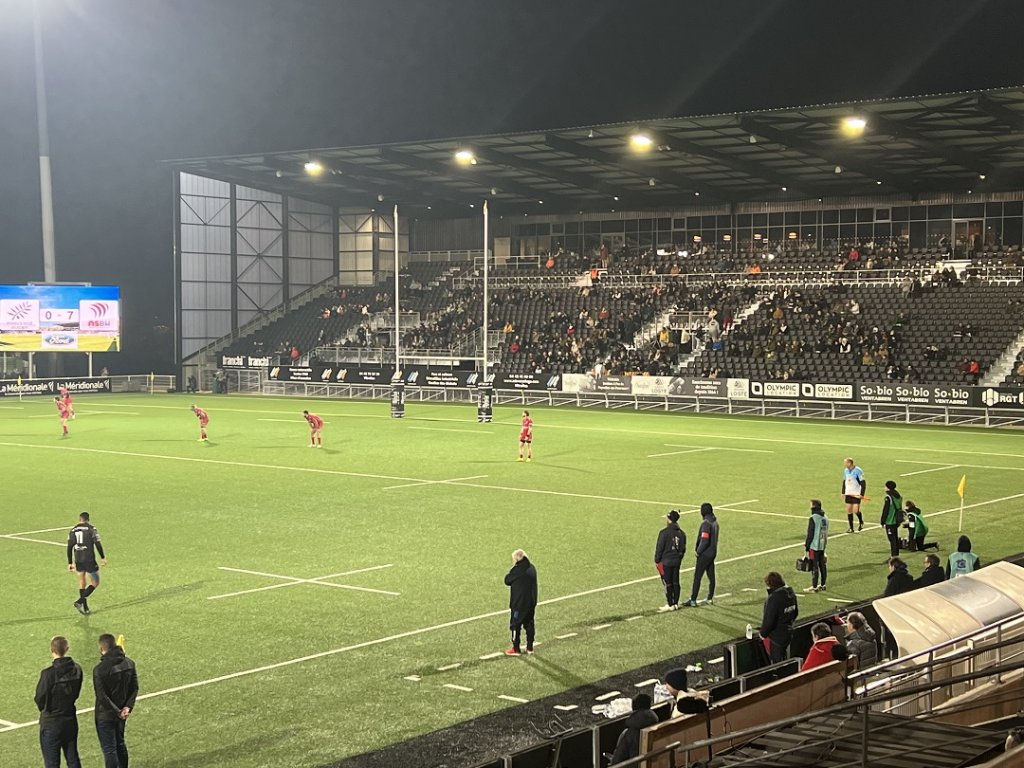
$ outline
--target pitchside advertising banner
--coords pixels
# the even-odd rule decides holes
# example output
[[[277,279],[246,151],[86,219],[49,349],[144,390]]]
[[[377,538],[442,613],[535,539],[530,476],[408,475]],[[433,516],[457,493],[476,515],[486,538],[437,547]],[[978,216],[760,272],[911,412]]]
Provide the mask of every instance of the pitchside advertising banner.
[[[14,397],[35,395],[40,396],[55,396],[60,392],[62,387],[67,389],[72,395],[90,393],[108,393],[112,391],[111,381],[110,377],[100,377],[96,378],[56,379],[23,379],[19,385],[18,380],[0,380],[0,396]]]
[[[120,290],[115,286],[41,285],[0,285],[0,351],[27,352],[120,352]]]

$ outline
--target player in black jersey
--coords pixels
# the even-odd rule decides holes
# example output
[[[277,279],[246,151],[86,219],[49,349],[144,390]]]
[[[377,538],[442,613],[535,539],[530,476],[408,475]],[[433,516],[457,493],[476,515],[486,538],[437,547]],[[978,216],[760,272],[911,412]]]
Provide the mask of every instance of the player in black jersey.
[[[87,599],[99,586],[99,566],[96,559],[96,552],[100,557],[100,562],[106,566],[106,559],[98,530],[90,522],[89,512],[81,512],[77,525],[70,530],[67,546],[68,571],[77,571],[80,598],[72,604],[83,615],[91,614]],[[85,585],[88,577],[89,585]]]

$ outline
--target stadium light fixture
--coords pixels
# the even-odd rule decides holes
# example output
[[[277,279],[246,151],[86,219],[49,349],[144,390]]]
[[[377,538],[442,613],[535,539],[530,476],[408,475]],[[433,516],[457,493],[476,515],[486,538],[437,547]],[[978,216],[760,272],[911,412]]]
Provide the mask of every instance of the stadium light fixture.
[[[836,165],[834,168],[834,172],[837,176],[843,172],[843,167],[840,165]]]
[[[865,118],[856,115],[843,118],[841,122],[841,127],[842,133],[848,137],[855,138],[863,134],[867,124]]]
[[[781,189],[782,192],[787,192],[788,190],[789,189],[785,186],[782,186]]]
[[[699,191],[695,191],[694,194],[695,197],[699,197],[700,196],[700,192]]]
[[[613,196],[613,200],[617,202],[618,200],[619,202],[619,196]]]
[[[982,173],[980,173],[978,177],[981,180],[985,180],[986,178],[986,174]]]
[[[637,152],[646,152],[650,150],[654,144],[654,141],[650,135],[642,131],[637,131],[632,134],[629,139],[631,148]]]
[[[726,242],[730,242],[732,239],[732,235],[730,234],[724,234],[722,239]]]
[[[304,163],[304,170],[310,175],[315,176],[320,175],[324,170],[323,164],[315,160],[310,160]]]
[[[461,165],[474,165],[478,162],[473,151],[469,149],[463,148],[455,152],[454,158],[457,163]]]

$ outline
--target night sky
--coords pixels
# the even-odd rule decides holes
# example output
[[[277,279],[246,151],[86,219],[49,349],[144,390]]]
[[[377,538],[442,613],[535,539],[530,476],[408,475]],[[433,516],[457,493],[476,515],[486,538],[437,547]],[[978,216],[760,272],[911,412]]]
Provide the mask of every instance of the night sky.
[[[126,350],[110,367],[114,372],[171,371],[171,347],[150,329],[172,324],[171,173],[159,160],[546,128],[626,120],[1019,85],[1024,83],[1021,0],[896,0],[868,2],[769,0],[642,1],[427,0],[37,0],[42,7],[54,184],[58,279],[121,284],[126,298]],[[30,0],[0,1],[0,284],[42,279],[42,268]]]

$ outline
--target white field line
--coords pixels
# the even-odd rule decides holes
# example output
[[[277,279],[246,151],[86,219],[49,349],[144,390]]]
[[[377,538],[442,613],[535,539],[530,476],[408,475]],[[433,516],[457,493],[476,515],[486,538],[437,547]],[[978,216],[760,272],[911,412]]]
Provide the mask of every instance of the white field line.
[[[0,405],[0,409],[17,410],[24,410],[24,406],[18,406]]]
[[[382,490],[390,490],[429,485],[442,484],[455,484],[462,481],[481,479],[488,477],[487,475],[480,475],[468,477],[456,478],[446,480],[431,480],[384,487]]]
[[[755,449],[734,448],[717,446],[707,447],[706,450],[713,450],[739,452],[748,452],[774,454],[775,450]],[[695,446],[675,444],[664,444],[665,447],[682,448],[697,448],[701,446]]]
[[[277,465],[180,456],[54,445],[28,444],[8,442],[0,442],[0,447],[29,448],[70,451],[144,458],[260,469],[269,469],[296,472],[399,481],[415,484],[431,483],[455,485],[484,489],[619,502],[674,507],[689,507],[695,510],[697,505],[672,502],[565,492],[543,489],[521,488],[465,482],[439,481],[417,478],[345,471],[321,468]]]
[[[657,678],[652,678],[634,684],[634,688],[639,688],[654,685],[659,682]]]
[[[642,619],[644,617],[641,615],[637,615],[635,616],[627,617],[624,621],[630,622]]]
[[[1013,467],[986,465],[967,464],[956,464],[955,466],[959,468],[973,468],[993,470],[1020,471],[1024,471],[1023,467]],[[927,465],[937,465],[942,464],[942,469],[947,467],[940,462],[917,461],[905,460],[897,460],[897,463],[901,463]]]
[[[448,671],[459,668],[461,666],[461,662],[457,662],[455,663],[435,668],[440,672]]]
[[[901,473],[899,477],[905,477],[928,473],[938,471],[960,468],[960,465],[954,464],[953,465],[949,465],[933,467],[932,468],[905,473]]]
[[[45,529],[39,529],[8,534],[0,534],[3,536],[22,536],[40,533],[59,531],[70,531],[71,526],[60,526],[62,527],[57,527]]]
[[[530,700],[512,696],[501,694],[496,697],[500,699],[517,703],[529,703]]]
[[[553,708],[557,710],[566,712],[574,710],[578,708],[578,705],[555,705]]]
[[[592,630],[597,631],[605,629],[610,627],[613,625],[610,623],[604,623],[606,624],[597,625],[592,627]]]
[[[575,632],[572,632],[561,635],[555,635],[556,639],[562,640],[571,638],[575,637],[579,634]]]
[[[347,588],[362,591],[378,592],[396,596],[400,593],[378,590],[371,590],[367,588],[351,587],[326,582],[325,580],[345,576],[393,567],[393,563],[346,571],[310,579],[292,577],[221,566],[217,569],[284,580],[282,583],[207,597],[208,601],[246,594],[302,584],[318,584],[324,586],[332,586],[338,588]]]
[[[716,664],[721,663],[724,661],[724,657],[717,657],[717,658],[709,660],[707,664]]]
[[[621,691],[615,690],[608,693],[603,694],[596,697],[595,698],[596,701],[606,701],[617,696],[621,695]]]
[[[265,418],[258,418],[257,421],[268,422],[290,423],[295,424],[307,424],[303,418],[295,419],[287,419]],[[325,420],[324,425],[332,423]]]
[[[504,653],[500,651],[486,654],[477,657],[481,660],[487,660],[500,657],[504,655]]]
[[[808,516],[785,514],[787,513],[780,513],[768,512],[725,506],[719,506],[715,508],[720,511],[725,511],[741,513],[745,513],[757,515],[799,519],[806,520]]]
[[[67,545],[62,542],[56,542],[26,537],[11,535],[7,535],[1,537],[9,540],[43,544],[52,545],[63,547]]]
[[[711,451],[715,449],[708,447],[703,448],[693,448],[668,452],[652,454],[648,454],[647,457],[651,458],[673,456],[677,455]]]
[[[402,679],[413,682],[420,682],[422,678],[420,676],[416,675],[408,675],[410,676],[406,676]]]
[[[493,435],[494,431],[467,429],[444,428],[428,427],[414,427],[409,427],[410,430],[424,431],[453,432],[458,433],[470,433],[480,435]]]
[[[16,723],[9,721],[0,719],[0,726],[6,727],[10,727],[18,725]]]
[[[139,700],[157,697],[262,673],[307,662],[393,642],[495,617],[508,615],[508,608],[502,609],[356,643],[254,668],[239,671],[140,695]],[[568,600],[660,579],[659,575],[654,575],[540,601],[539,606],[554,604]],[[766,550],[717,561],[722,564],[741,561],[790,549],[803,548],[803,540]],[[980,507],[1024,497],[1024,492],[1013,495],[967,505],[963,509]],[[1,728],[0,733],[38,725],[38,719]],[[931,513],[931,517],[961,510],[958,506]],[[79,710],[79,714],[86,714],[95,710],[91,707]],[[854,534],[841,533],[830,538],[835,539]],[[688,567],[684,572],[694,570]]]

